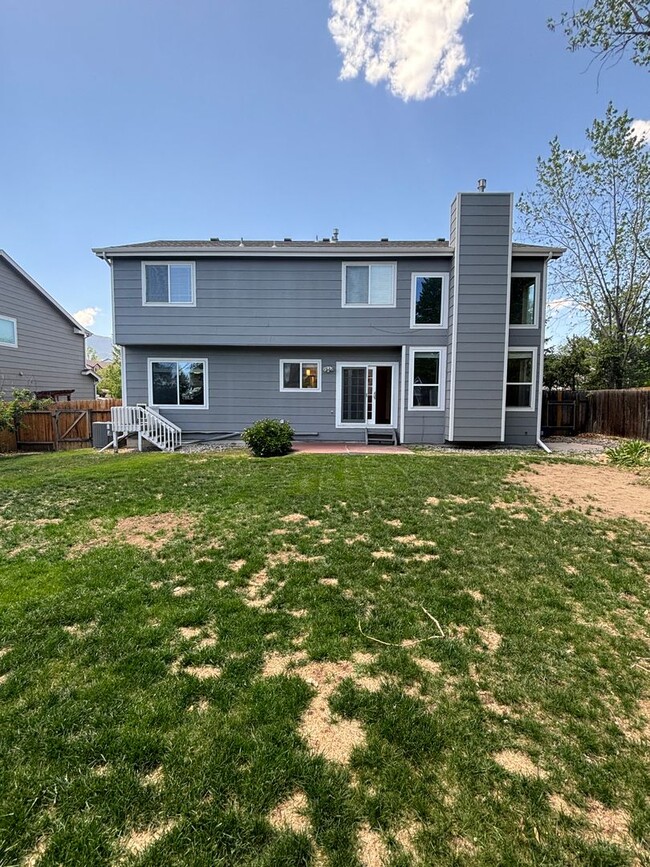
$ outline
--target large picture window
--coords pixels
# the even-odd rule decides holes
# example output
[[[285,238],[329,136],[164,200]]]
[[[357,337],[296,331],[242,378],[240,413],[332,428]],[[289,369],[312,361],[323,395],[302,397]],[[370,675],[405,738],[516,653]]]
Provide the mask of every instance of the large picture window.
[[[534,274],[513,274],[511,280],[510,309],[510,325],[516,327],[537,327],[537,303],[539,276]]]
[[[321,391],[320,376],[320,361],[288,360],[281,360],[280,365],[280,391],[299,391],[303,390],[314,391]]]
[[[343,263],[343,307],[395,306],[396,263],[373,263],[361,264]]]
[[[506,395],[506,409],[529,410],[534,409],[534,389],[536,358],[535,350],[531,349],[521,349],[508,352]]]
[[[195,302],[195,284],[194,263],[190,262],[144,262],[142,267],[143,275],[143,303],[153,305],[180,305],[193,306]]]
[[[17,329],[16,320],[13,318],[0,316],[0,346],[17,347]]]
[[[438,410],[444,407],[444,380],[445,350],[441,348],[410,348],[410,377],[409,410]]]
[[[432,328],[445,326],[448,286],[448,275],[437,273],[414,273],[412,277],[411,292],[411,328]]]
[[[149,359],[149,403],[154,406],[206,408],[208,404],[207,397],[207,360],[183,360]]]

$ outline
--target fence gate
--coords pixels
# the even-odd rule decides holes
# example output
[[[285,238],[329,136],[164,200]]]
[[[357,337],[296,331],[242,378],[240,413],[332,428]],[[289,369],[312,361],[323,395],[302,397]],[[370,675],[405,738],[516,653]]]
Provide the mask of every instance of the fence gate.
[[[90,416],[91,412],[89,409],[57,409],[54,413],[54,450],[69,447],[75,448],[84,443],[90,444],[92,440]]]
[[[542,407],[542,429],[544,435],[574,435],[583,429],[582,420],[582,412],[584,400],[579,393],[566,390],[544,391]]]

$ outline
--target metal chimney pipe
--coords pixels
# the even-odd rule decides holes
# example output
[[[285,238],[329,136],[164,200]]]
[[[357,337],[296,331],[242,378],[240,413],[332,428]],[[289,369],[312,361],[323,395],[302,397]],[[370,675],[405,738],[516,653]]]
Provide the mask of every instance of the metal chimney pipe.
[[[486,189],[487,184],[487,180],[483,178],[482,178],[478,180],[478,191],[482,193],[484,193]]]

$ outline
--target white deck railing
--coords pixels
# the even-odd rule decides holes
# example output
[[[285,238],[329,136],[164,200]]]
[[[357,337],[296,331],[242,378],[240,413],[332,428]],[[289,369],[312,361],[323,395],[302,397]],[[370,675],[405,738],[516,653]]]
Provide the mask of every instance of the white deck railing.
[[[113,434],[113,444],[116,448],[119,434],[138,433],[138,447],[141,451],[143,438],[155,445],[162,450],[172,452],[182,445],[182,432],[180,427],[147,407],[131,406],[111,407],[111,426]]]

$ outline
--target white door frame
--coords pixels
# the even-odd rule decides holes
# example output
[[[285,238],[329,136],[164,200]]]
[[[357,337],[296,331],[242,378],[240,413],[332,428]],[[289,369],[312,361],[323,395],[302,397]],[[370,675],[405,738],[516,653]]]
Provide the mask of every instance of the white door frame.
[[[336,364],[336,390],[335,427],[341,429],[362,429],[366,428],[379,429],[391,429],[397,427],[399,398],[398,385],[399,362],[393,361],[361,361],[347,362],[343,361]],[[349,367],[365,368],[391,367],[391,420],[389,424],[379,425],[369,421],[361,422],[342,422],[342,370]],[[373,418],[375,414],[376,399],[376,391],[373,395]],[[373,385],[376,390],[376,370],[373,379]]]

